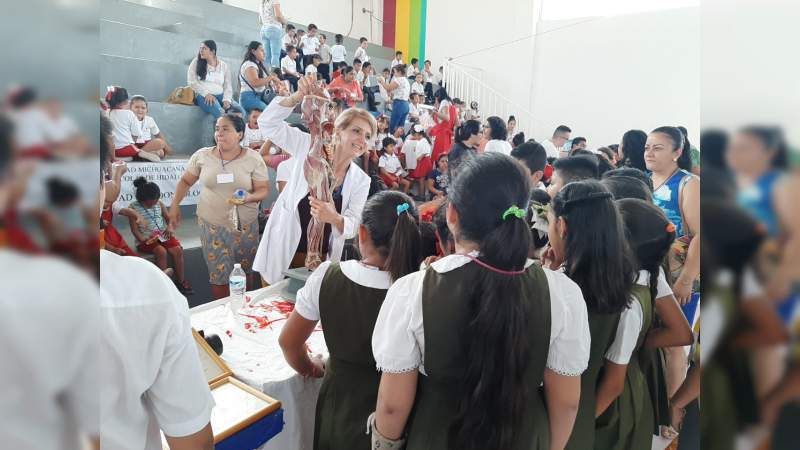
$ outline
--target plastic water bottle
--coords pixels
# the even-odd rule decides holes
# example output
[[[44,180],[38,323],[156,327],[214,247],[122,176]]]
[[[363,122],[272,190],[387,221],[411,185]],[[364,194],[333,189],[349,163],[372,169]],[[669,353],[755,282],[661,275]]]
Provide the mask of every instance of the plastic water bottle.
[[[235,264],[233,269],[229,277],[229,288],[231,299],[230,303],[231,307],[234,311],[238,311],[243,306],[246,287],[246,275],[240,264]]]

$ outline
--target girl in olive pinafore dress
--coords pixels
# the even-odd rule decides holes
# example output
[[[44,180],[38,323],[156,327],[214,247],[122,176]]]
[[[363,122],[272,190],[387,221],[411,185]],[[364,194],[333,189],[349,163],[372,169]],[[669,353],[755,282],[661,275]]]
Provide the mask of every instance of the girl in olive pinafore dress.
[[[317,450],[361,449],[366,450],[370,447],[369,436],[364,433],[365,419],[375,408],[380,377],[371,349],[371,338],[378,313],[387,291],[394,280],[416,269],[420,262],[420,241],[417,212],[410,197],[399,192],[383,191],[368,200],[362,213],[362,224],[358,234],[362,261],[325,262],[312,273],[305,285],[298,293],[295,310],[283,330],[280,340],[287,362],[301,374],[317,377],[324,376],[316,407],[314,445]],[[330,357],[326,363],[309,359],[304,343],[320,320]]]

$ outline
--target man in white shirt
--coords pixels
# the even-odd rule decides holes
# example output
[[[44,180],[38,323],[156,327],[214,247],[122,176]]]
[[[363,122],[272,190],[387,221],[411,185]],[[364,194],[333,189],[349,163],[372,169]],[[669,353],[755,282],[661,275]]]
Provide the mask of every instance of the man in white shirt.
[[[542,146],[545,148],[548,158],[559,158],[561,149],[569,139],[572,130],[568,127],[564,125],[559,125],[554,132],[551,139],[547,139],[542,142]]]
[[[368,45],[368,41],[366,37],[361,37],[359,41],[359,46],[355,52],[354,58],[362,61],[362,63],[367,62],[371,59],[368,57],[366,50]]]
[[[395,57],[392,61],[390,67],[391,71],[392,69],[392,72],[395,66],[403,64],[402,55],[403,57],[403,52],[401,51],[396,51]]]
[[[319,49],[320,43],[317,34],[318,30],[316,25],[312,23],[308,27],[307,35],[302,38],[300,45],[303,51],[303,68],[311,65],[313,56],[319,54]]]
[[[162,450],[161,430],[172,450],[184,449],[213,450],[214,444],[210,420],[214,402],[198,356],[197,348],[192,335],[187,302],[166,274],[145,259],[124,257],[101,249],[100,300],[101,337],[100,341],[101,380],[99,384],[101,444],[103,448],[125,450]],[[101,178],[99,204],[105,199],[105,175],[108,169],[107,155],[108,135],[101,131]],[[108,126],[101,124],[101,130]]]
[[[424,79],[426,99],[433,100],[433,84],[435,79],[435,75],[432,71],[431,64],[432,64],[430,60],[424,60],[424,67],[422,72]]]
[[[295,59],[297,56],[297,49],[293,46],[287,46],[287,55],[281,59],[281,68],[284,80],[288,80],[295,92],[297,90],[298,82],[300,75],[297,70],[297,65]]]
[[[282,41],[281,58],[285,57],[287,53],[286,48],[291,45],[295,45],[296,34],[297,34],[295,26],[291,24],[287,24],[286,28],[286,32],[283,37]]]

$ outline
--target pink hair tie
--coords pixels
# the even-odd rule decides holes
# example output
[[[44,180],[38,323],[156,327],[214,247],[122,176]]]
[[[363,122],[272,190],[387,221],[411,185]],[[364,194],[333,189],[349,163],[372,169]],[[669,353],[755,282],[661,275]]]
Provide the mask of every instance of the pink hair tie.
[[[524,268],[518,271],[508,271],[497,268],[486,263],[471,255],[467,254],[461,254],[468,258],[480,266],[493,272],[498,273],[503,275],[512,276],[520,275],[525,273],[526,269]]]

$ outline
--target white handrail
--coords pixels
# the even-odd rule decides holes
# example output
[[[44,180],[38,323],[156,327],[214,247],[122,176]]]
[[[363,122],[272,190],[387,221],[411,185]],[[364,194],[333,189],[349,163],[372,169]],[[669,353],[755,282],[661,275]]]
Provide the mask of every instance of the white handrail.
[[[534,124],[533,113],[526,108],[505,97],[496,90],[462,68],[467,67],[454,61],[446,60],[443,66],[443,81],[451,98],[459,98],[465,102],[468,108],[472,101],[478,102],[480,115],[482,119],[492,116],[499,116],[505,121],[509,115],[514,115],[517,121],[517,126],[514,133],[525,132],[526,138],[533,137],[531,133]]]

